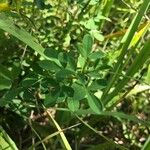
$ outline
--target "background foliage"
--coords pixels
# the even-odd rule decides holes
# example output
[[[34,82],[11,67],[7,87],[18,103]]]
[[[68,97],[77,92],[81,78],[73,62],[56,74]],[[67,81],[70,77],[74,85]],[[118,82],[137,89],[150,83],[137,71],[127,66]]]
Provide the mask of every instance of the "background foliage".
[[[0,12],[0,44],[0,126],[0,144],[2,149],[17,149],[21,150],[30,149],[65,149],[69,150],[73,149],[78,150],[82,149],[91,150],[109,150],[124,149],[139,150],[137,149],[147,150],[150,148],[149,144],[150,122],[149,118],[150,114],[149,107],[150,109],[150,67],[149,63],[150,49],[149,28],[150,24],[149,17],[150,12],[149,8],[150,0],[63,0],[26,0],[21,3],[16,0],[10,6],[10,10]]]

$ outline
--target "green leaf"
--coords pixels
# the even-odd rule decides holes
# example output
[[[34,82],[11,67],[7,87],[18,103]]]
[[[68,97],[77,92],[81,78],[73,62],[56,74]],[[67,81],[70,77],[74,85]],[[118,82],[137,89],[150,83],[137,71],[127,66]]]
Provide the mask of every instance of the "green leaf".
[[[77,57],[75,52],[69,52],[68,55],[68,61],[67,68],[75,71],[77,67]]]
[[[13,64],[11,71],[10,76],[11,74],[11,79],[13,80],[17,78],[21,72],[21,67],[19,63],[14,65]]]
[[[20,91],[21,93],[22,88],[17,88],[19,89],[12,89],[5,93],[5,94],[0,100],[0,106],[2,107],[6,105],[7,104],[12,103],[12,101],[19,93]]]
[[[75,100],[79,100],[77,101],[84,99],[86,95],[86,91],[84,87],[78,84],[74,83],[72,86],[73,90],[74,88],[74,92],[73,99]]]
[[[70,34],[67,34],[64,40],[65,42],[63,44],[64,47],[68,47],[70,44],[71,39]]]
[[[68,98],[67,101],[68,106],[70,110],[74,112],[75,111],[79,109],[79,101],[74,99]]]
[[[46,48],[48,49],[45,49],[44,53],[47,57],[52,58],[58,59],[56,58],[58,58],[58,54],[59,54],[57,50]]]
[[[58,66],[55,62],[48,60],[43,60],[39,62],[38,61],[39,66],[44,69],[46,70],[53,71],[59,71],[60,70],[60,66]]]
[[[95,60],[100,59],[104,57],[104,53],[101,51],[97,51],[92,53],[87,57],[91,60]]]
[[[82,68],[83,69],[85,65],[86,61],[86,58],[85,58],[81,56],[78,57],[77,67]]]
[[[50,93],[46,95],[45,100],[44,98],[44,103],[45,107],[49,107],[55,105],[58,98],[60,94],[60,92],[54,89],[53,92]]]
[[[58,55],[58,59],[63,67],[65,68],[67,64],[68,60],[68,58],[67,53],[63,52],[60,52]]]
[[[9,89],[10,89],[12,84],[11,80],[4,78],[0,76],[0,90]]]
[[[87,91],[87,97],[88,103],[90,107],[96,114],[100,114],[103,109],[103,106],[100,100],[94,95],[93,95]]]
[[[89,54],[90,54],[92,50],[93,42],[94,42],[92,37],[90,36],[92,35],[86,34],[84,37],[82,42],[83,46],[83,49],[85,52],[86,57],[85,55],[86,59],[87,58]]]
[[[0,64],[0,76],[6,79],[11,79],[11,71],[10,71],[4,66]]]
[[[36,83],[38,80],[35,78],[25,78],[21,83],[23,87],[29,87]]]
[[[96,30],[98,26],[96,25],[94,20],[95,19],[91,18],[89,20],[83,23],[86,28],[92,30]]]
[[[83,49],[83,45],[82,44],[78,44],[77,47],[77,51],[78,49],[79,55],[80,53],[82,57],[87,58],[87,56],[85,50]]]
[[[61,90],[66,97],[73,97],[74,93],[74,91],[72,87],[63,85],[61,88]]]
[[[104,37],[100,32],[96,30],[92,30],[91,33],[95,39],[101,42],[102,41],[104,41]]]
[[[56,73],[56,77],[58,80],[62,80],[68,78],[72,78],[74,76],[74,72],[70,70],[66,69],[63,69],[61,70]]]
[[[38,62],[34,62],[31,67],[32,67],[34,73],[38,75],[38,74],[43,75],[45,75],[45,71],[39,66]]]
[[[106,80],[102,79],[97,79],[99,80],[94,80],[89,87],[90,90],[95,90],[93,91],[97,90],[101,90],[104,89],[107,85],[107,84]]]

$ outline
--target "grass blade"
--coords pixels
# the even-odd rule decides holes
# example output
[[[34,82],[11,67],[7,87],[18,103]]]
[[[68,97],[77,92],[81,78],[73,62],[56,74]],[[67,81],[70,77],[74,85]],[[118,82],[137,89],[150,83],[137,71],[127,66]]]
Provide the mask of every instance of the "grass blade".
[[[62,131],[62,130],[59,125],[56,121],[52,116],[48,110],[46,110],[46,112],[51,119],[55,126],[58,130],[60,132],[60,136],[62,140],[64,148],[67,150],[72,150],[72,149],[68,141],[67,140],[67,139]]]
[[[139,71],[147,60],[149,59],[150,55],[150,38],[145,44],[143,48],[141,50],[137,57],[135,59],[133,63],[129,68],[126,73],[126,77],[125,75],[124,77],[118,84],[115,88],[113,92],[108,95],[104,102],[104,104],[107,104],[113,97],[119,93],[122,89],[130,80],[131,79],[127,77],[131,76],[130,77],[134,76],[135,73]]]
[[[141,150],[150,150],[150,135],[149,137],[145,143]]]
[[[17,146],[15,144],[13,140],[12,142],[12,140],[2,127],[0,125],[0,149],[4,149],[3,150],[5,149],[18,150]]]
[[[141,5],[140,9],[135,17],[126,33],[121,42],[121,45],[118,47],[122,47],[120,56],[119,57],[116,64],[115,63],[114,70],[115,74],[113,76],[110,80],[109,83],[102,96],[102,100],[106,101],[105,102],[108,100],[105,100],[109,91],[118,78],[119,78],[118,75],[122,70],[124,57],[126,54],[132,40],[135,34],[135,33],[138,29],[138,27],[146,11],[149,6],[150,2],[149,0],[144,0],[142,5]]]

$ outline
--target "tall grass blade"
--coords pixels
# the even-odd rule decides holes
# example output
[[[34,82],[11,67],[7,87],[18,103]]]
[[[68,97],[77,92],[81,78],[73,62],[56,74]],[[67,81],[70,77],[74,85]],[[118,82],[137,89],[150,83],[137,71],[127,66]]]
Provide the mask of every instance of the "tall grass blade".
[[[150,38],[145,44],[143,48],[142,48],[140,52],[135,59],[133,63],[129,68],[126,73],[126,77],[125,75],[124,77],[116,86],[114,90],[114,91],[111,92],[106,98],[104,102],[104,104],[107,104],[113,97],[119,93],[122,89],[130,80],[131,79],[127,77],[131,76],[130,77],[134,76],[135,73],[139,71],[147,60],[149,59],[150,55]]]
[[[15,143],[14,142],[5,131],[0,125],[0,149],[4,150],[5,149],[14,150],[18,150],[18,149]]]
[[[149,6],[150,2],[149,0],[144,0],[137,14],[133,20],[129,28],[126,33],[121,42],[121,45],[118,47],[122,47],[121,50],[121,52],[118,59],[116,65],[115,63],[114,70],[115,74],[113,76],[110,80],[109,83],[102,96],[102,100],[106,102],[108,100],[105,100],[109,91],[116,81],[118,80],[120,72],[122,71],[124,57],[128,51],[128,49],[133,38],[144,15],[146,11]]]
[[[46,57],[43,52],[44,52],[44,48],[39,44],[37,43],[35,38],[32,36],[26,31],[20,28],[14,24],[13,20],[12,20],[6,16],[6,15],[2,13],[1,15],[0,13],[0,28],[5,31],[11,34],[17,38],[22,41],[29,46],[34,50],[41,55],[41,56]]]
[[[72,149],[68,141],[67,142],[67,137],[66,139],[64,132],[63,134],[62,130],[59,125],[53,117],[47,109],[46,111],[48,115],[51,119],[55,126],[58,130],[60,134],[61,140],[62,138],[63,145],[65,149],[66,150],[72,150]]]
[[[150,150],[150,135],[147,140],[141,150]]]

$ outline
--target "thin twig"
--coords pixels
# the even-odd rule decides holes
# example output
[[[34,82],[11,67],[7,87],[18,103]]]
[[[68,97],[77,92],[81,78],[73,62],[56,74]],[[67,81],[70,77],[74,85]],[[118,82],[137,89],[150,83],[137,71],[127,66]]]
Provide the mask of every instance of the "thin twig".
[[[35,147],[42,143],[43,142],[44,142],[55,136],[56,136],[65,131],[76,127],[80,125],[81,125],[81,123],[77,123],[77,124],[70,126],[66,128],[60,130],[56,132],[55,132],[52,134],[46,137],[42,140],[38,141],[39,142],[35,143]]]

